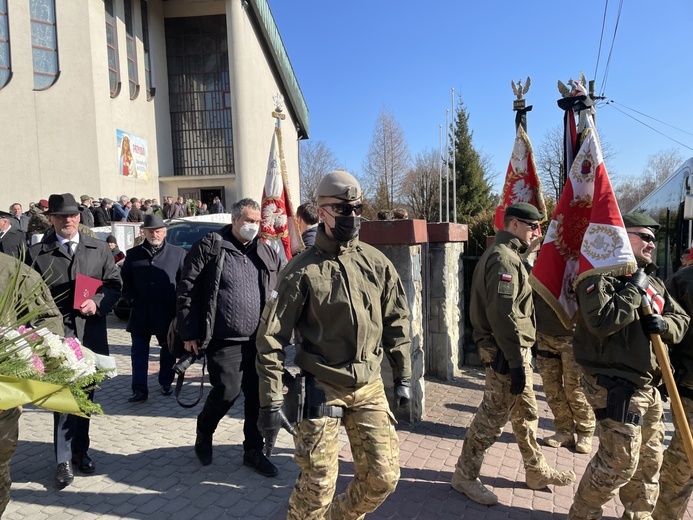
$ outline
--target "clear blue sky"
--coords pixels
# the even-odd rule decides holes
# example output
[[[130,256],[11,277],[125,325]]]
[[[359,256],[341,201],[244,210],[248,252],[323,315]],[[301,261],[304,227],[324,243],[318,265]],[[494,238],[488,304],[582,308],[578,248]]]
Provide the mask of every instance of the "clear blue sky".
[[[604,76],[615,29],[619,1],[609,2],[599,67],[596,66],[606,0],[578,2],[548,0],[524,2],[442,0],[418,1],[268,0],[310,111],[310,139],[327,143],[345,168],[360,174],[378,114],[385,106],[391,110],[404,131],[412,156],[427,148],[438,149],[439,126],[445,123],[445,109],[451,107],[451,87],[461,97],[469,113],[476,148],[491,157],[497,185],[502,184],[514,140],[513,93],[509,82],[532,77],[527,102],[535,107],[528,115],[528,133],[536,150],[548,129],[562,124],[562,112],[557,106],[557,79],[565,83],[583,70],[588,79],[596,79],[596,91],[621,104],[615,106],[691,148],[685,148],[639,123],[608,105],[597,108],[597,125],[603,140],[609,141],[617,153],[612,163],[615,183],[626,176],[642,174],[649,155],[675,147],[684,159],[693,156],[693,1],[673,0],[655,4],[641,0],[624,1],[605,83]],[[623,105],[691,133],[681,132],[626,109]]]

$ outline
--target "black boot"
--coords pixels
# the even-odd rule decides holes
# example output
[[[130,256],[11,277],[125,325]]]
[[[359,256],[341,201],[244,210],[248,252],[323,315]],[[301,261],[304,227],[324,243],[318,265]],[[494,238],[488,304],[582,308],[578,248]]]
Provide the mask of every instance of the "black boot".
[[[211,464],[213,458],[212,439],[212,435],[203,434],[198,428],[195,443],[195,452],[197,457],[203,466],[206,466]]]
[[[257,473],[266,477],[274,477],[278,475],[278,470],[274,464],[270,462],[261,450],[249,449],[250,450],[245,450],[243,460],[244,465],[254,468]]]

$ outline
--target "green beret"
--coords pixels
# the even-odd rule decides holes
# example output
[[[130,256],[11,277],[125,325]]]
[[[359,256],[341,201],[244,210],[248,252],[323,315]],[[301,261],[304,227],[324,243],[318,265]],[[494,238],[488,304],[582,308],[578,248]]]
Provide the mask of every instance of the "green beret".
[[[508,216],[515,217],[523,219],[536,220],[540,220],[544,218],[544,214],[538,211],[536,207],[528,203],[520,202],[521,203],[516,203],[509,206],[506,209],[505,215]]]
[[[326,174],[319,182],[316,193],[318,197],[333,197],[348,201],[358,200],[361,196],[361,189],[359,184],[355,177],[343,170],[337,170]]]
[[[651,229],[656,232],[660,226],[656,221],[649,216],[645,214],[641,213],[627,213],[622,216],[624,223],[625,227],[628,228],[646,227]]]

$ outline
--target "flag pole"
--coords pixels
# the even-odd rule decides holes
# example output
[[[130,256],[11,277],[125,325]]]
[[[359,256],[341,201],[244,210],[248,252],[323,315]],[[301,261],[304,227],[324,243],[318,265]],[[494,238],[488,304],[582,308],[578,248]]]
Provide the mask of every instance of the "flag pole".
[[[677,429],[681,436],[688,459],[689,466],[693,472],[693,438],[671,368],[669,358],[661,338],[659,334],[651,334],[650,337],[662,374],[663,379],[671,402],[671,407]],[[652,314],[652,309],[647,298],[643,295],[641,307],[641,315],[646,316]]]
[[[438,158],[439,168],[439,222],[443,222],[442,217],[442,125],[439,125],[439,154]]]
[[[449,111],[450,110],[446,109],[446,124],[445,122],[446,130],[446,137],[445,146],[446,158],[445,162],[446,172],[446,217],[444,222],[449,222],[449,189],[450,173],[448,157],[447,156],[449,152],[448,140],[449,136],[449,122],[448,124]]]
[[[452,137],[452,161],[453,165],[452,169],[453,185],[453,222],[457,224],[456,185],[456,142],[455,133],[453,130]],[[455,117],[454,88],[451,88],[451,113],[453,125],[454,126]]]

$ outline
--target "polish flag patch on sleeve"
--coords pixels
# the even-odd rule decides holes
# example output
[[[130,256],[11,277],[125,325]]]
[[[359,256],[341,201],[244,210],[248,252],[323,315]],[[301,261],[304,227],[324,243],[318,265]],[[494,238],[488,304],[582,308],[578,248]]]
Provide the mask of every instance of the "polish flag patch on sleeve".
[[[595,284],[591,284],[591,285],[587,287],[586,292],[588,294],[589,294],[594,291],[595,287]]]
[[[501,274],[501,280],[504,281],[508,282],[512,281],[512,276],[511,274],[507,274],[503,273],[505,274]]]

